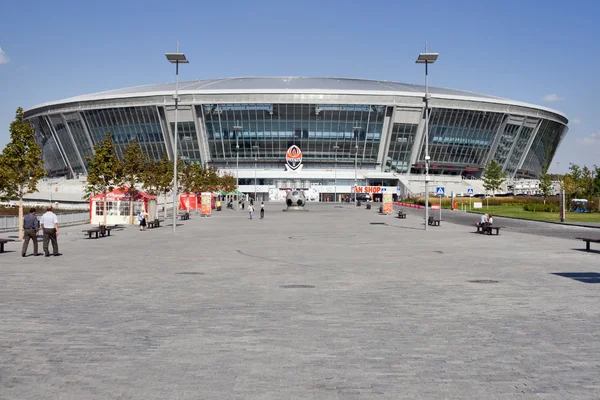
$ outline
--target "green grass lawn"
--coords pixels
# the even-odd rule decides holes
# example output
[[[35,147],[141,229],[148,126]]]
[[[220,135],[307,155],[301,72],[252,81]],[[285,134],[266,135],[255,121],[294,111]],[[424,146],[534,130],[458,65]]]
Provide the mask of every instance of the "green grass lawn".
[[[489,213],[494,216],[504,216],[535,220],[554,221],[560,221],[559,214],[557,213],[524,211],[522,205],[512,206],[490,206],[487,209],[484,203],[482,209],[472,209],[471,211],[479,213]],[[567,222],[596,222],[600,223],[600,213],[575,213],[567,212],[565,220]]]

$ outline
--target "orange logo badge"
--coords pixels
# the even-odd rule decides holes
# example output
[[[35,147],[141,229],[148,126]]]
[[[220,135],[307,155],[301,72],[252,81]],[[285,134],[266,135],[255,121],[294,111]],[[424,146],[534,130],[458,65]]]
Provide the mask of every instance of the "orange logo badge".
[[[298,146],[294,145],[293,145],[287,150],[286,155],[286,161],[287,165],[291,170],[295,170],[299,168],[302,164],[302,152]]]

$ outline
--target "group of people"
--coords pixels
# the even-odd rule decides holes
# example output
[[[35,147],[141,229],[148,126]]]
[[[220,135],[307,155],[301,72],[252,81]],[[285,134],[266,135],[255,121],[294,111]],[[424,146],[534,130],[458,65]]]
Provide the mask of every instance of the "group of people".
[[[482,214],[479,222],[478,225],[493,224],[493,218],[491,214],[485,213],[486,214]]]
[[[248,208],[249,216],[250,219],[253,219],[254,206],[253,205],[253,200],[251,200]],[[260,209],[260,218],[263,219],[265,214],[264,202],[261,202]]]
[[[57,216],[53,213],[53,209],[50,205],[38,221],[35,208],[31,208],[29,213],[23,218],[24,230],[22,253],[22,257],[26,257],[29,241],[32,240],[34,249],[34,256],[41,256],[42,254],[38,252],[37,235],[41,228],[43,235],[43,249],[45,257],[49,257],[49,243],[52,242],[53,256],[62,256],[59,252],[57,240],[59,233]]]

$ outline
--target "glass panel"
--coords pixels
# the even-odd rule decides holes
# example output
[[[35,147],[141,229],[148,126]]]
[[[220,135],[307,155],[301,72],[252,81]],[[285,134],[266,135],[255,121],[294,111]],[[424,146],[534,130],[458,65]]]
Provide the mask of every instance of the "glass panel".
[[[507,123],[502,133],[497,146],[493,159],[497,161],[503,167],[516,138],[516,136],[521,126]]]
[[[237,144],[240,148],[239,156],[242,161],[252,161],[257,150],[254,146],[259,146],[258,157],[262,159],[272,159],[280,162],[275,168],[282,166],[287,149],[294,144],[301,148],[304,160],[335,159],[335,145],[339,146],[337,154],[339,160],[354,162],[354,145],[359,145],[359,160],[363,163],[376,163],[378,154],[385,110],[385,106],[353,105],[283,104],[228,104],[224,105],[208,104],[202,106],[211,156],[215,160],[235,161]],[[221,152],[218,145],[223,140],[225,151]],[[237,136],[233,126],[242,127]],[[360,128],[356,133],[352,130],[356,123]]]
[[[448,109],[432,109],[430,118],[429,149],[432,164],[437,163],[444,163],[483,167],[487,155],[493,143],[494,137],[503,118],[504,114],[479,111]],[[417,162],[424,163],[425,157],[423,145]]]
[[[517,139],[514,146],[505,170],[508,176],[513,176],[516,171],[519,162],[528,143],[534,128],[530,127],[524,126],[521,130]]]
[[[409,168],[410,158],[418,125],[419,124],[413,124],[395,123],[393,126],[390,142],[390,147],[386,159],[385,172],[408,172]]]
[[[111,132],[116,148],[116,152],[119,157],[122,157],[122,152],[129,142],[135,138],[139,141],[140,146],[149,158],[160,159],[163,153],[167,153],[157,111],[155,107],[123,107],[121,108],[104,109],[84,111],[83,115],[88,125],[91,137],[94,143],[104,139],[107,132]]]
[[[59,147],[45,121],[40,118],[36,118],[32,121],[36,136],[36,141],[42,149],[42,155],[44,162],[44,167],[49,177],[63,176],[68,174],[68,167],[61,155]]]
[[[521,170],[531,175],[539,177],[544,167],[548,167],[557,149],[561,139],[566,132],[566,126],[557,122],[544,120],[541,125],[523,164]]]
[[[60,116],[56,115],[49,117],[55,130],[55,132],[61,145],[74,173],[84,173],[85,171],[78,156],[77,150],[74,145],[70,135],[65,124]]]

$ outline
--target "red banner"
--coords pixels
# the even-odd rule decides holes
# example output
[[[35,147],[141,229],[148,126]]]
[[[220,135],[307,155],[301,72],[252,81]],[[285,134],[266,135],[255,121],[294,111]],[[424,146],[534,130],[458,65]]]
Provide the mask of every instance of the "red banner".
[[[181,193],[180,196],[179,205],[179,209],[182,210],[187,210],[192,211],[197,209],[198,207],[197,201],[197,197],[195,193]]]

